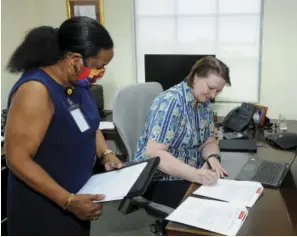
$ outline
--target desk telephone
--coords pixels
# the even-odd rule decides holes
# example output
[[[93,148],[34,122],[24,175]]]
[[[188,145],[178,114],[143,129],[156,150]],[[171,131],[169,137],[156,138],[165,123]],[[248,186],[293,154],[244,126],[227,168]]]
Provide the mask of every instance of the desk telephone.
[[[253,116],[255,112],[256,108],[254,105],[246,103],[242,103],[241,106],[235,108],[229,112],[222,123],[223,126],[237,132],[241,132],[247,128],[249,124],[253,119]]]

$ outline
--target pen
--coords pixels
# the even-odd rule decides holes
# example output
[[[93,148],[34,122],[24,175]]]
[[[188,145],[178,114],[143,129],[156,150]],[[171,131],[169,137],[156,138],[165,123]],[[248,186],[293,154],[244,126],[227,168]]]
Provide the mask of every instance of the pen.
[[[209,159],[206,160],[207,164],[212,171],[215,172],[212,167],[209,161],[207,160]]]
[[[212,167],[209,161],[207,160],[209,159],[206,160],[207,164],[212,171],[215,172],[215,171]],[[224,174],[224,176],[229,176],[226,174]],[[224,178],[223,176],[222,178]]]

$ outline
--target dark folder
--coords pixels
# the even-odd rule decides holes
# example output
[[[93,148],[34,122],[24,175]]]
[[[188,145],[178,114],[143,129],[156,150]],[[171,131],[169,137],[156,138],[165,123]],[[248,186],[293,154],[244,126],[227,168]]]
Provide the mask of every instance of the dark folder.
[[[144,194],[152,179],[157,170],[158,166],[160,162],[160,158],[158,157],[154,157],[156,158],[152,158],[142,161],[138,162],[134,162],[124,166],[122,169],[135,165],[146,162],[147,164],[146,166],[132,187],[127,195],[122,200],[119,206],[118,210],[126,214],[132,212],[133,206],[133,198],[140,196]]]

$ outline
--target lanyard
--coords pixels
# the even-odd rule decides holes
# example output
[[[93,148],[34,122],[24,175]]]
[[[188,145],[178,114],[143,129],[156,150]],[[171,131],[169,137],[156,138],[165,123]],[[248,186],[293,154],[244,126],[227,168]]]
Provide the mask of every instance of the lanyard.
[[[71,96],[73,93],[74,89],[69,87],[67,89],[66,87],[65,93],[67,97],[68,107],[68,108],[70,112],[74,110],[79,108],[79,105],[74,103],[71,98]]]
[[[69,105],[68,109],[76,124],[81,132],[84,132],[90,129],[90,127],[87,121],[78,104],[76,104],[72,101],[71,96],[73,93],[73,88],[66,88],[65,93],[67,97],[67,101]]]

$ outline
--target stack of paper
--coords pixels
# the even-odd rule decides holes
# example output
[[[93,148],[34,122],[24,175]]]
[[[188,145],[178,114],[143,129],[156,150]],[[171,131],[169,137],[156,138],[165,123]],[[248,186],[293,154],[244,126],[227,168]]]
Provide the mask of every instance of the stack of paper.
[[[197,189],[193,194],[212,198],[220,200],[229,202],[235,204],[242,205],[248,207],[252,207],[263,191],[263,187],[260,182],[244,181],[240,181],[223,179],[219,179],[217,183],[212,185],[204,185]]]
[[[105,194],[105,199],[99,202],[113,201],[111,200],[120,200],[124,198],[129,192],[133,185],[136,181],[148,163],[144,162],[139,164],[113,171],[95,175],[91,177],[83,187],[79,190],[78,194]]]
[[[203,229],[217,233],[225,235],[236,235],[238,231],[242,225],[248,214],[246,207],[234,205],[229,203],[212,200],[201,199],[193,197],[189,197],[165,219],[177,222]]]
[[[212,185],[203,185],[193,193],[193,194],[207,197],[223,201],[201,199],[196,197],[190,197],[168,216],[167,219],[173,221],[181,223],[225,235],[236,235],[247,216],[248,212],[246,207],[252,207],[263,191],[263,186],[258,182],[229,180],[225,179],[219,179],[217,183]],[[228,202],[221,202],[226,201]]]
[[[115,128],[113,122],[101,121],[99,125],[99,129],[104,130],[113,130]]]

